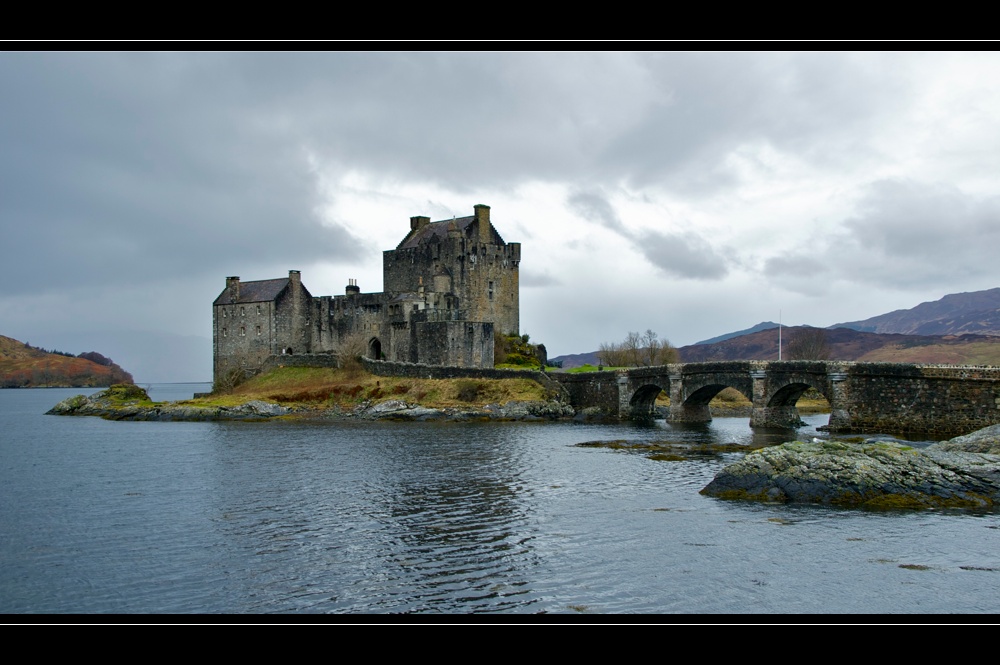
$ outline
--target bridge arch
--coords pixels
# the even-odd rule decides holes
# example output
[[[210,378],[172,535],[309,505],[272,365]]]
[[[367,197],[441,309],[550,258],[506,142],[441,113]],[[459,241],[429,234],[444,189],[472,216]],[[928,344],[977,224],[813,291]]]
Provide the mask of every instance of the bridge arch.
[[[739,386],[722,383],[704,385],[696,389],[687,396],[682,403],[684,406],[706,406],[721,392],[727,388],[732,388],[742,394],[748,401],[752,401],[752,391],[748,394]]]
[[[654,415],[655,401],[661,392],[665,392],[670,395],[669,382],[659,382],[667,384],[665,388],[657,383],[647,382],[634,390],[629,400],[629,414],[633,417],[650,417]]]
[[[769,386],[766,402],[766,406],[773,407],[794,406],[802,395],[811,388],[817,390],[829,403],[831,400],[826,383],[806,378],[800,378],[786,381],[781,384]]]

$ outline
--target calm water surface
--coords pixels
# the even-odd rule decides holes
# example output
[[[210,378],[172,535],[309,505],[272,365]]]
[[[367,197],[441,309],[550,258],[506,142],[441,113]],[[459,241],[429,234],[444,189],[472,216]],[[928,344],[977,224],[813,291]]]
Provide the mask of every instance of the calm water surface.
[[[1000,513],[878,512],[725,502],[697,494],[722,466],[741,457],[739,452],[709,453],[687,462],[654,461],[639,453],[574,446],[594,440],[687,441],[722,444],[788,440],[794,432],[752,433],[746,419],[717,419],[709,426],[677,428],[665,424],[477,423],[137,423],[42,415],[49,407],[80,390],[0,390],[0,613],[763,613],[994,613],[1000,611]],[[204,385],[154,385],[153,399],[183,399]],[[798,434],[812,436],[826,415],[814,417]]]

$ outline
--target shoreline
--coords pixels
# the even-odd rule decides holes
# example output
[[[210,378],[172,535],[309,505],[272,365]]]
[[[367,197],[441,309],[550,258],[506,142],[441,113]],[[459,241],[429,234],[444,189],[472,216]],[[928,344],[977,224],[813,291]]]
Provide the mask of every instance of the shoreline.
[[[386,420],[409,421],[524,421],[569,420],[580,416],[570,406],[556,400],[540,401],[510,401],[506,403],[464,407],[430,407],[394,399],[376,403],[370,400],[363,401],[349,409],[338,406],[313,407],[291,406],[260,400],[250,400],[234,406],[199,405],[182,402],[152,402],[142,388],[116,386],[89,396],[78,395],[59,402],[45,415],[96,416],[109,420],[170,422],[304,420],[331,421]]]

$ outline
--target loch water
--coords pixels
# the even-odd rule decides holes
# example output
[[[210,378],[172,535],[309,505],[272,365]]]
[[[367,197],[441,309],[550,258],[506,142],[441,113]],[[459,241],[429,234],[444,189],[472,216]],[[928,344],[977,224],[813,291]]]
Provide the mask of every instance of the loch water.
[[[788,440],[795,432],[753,432],[745,418],[719,418],[705,426],[675,427],[665,423],[559,423],[230,422],[196,423],[122,422],[42,415],[52,406],[80,389],[0,390],[0,612],[11,614],[60,613],[495,614],[868,614],[995,613],[1000,611],[1000,513],[957,511],[884,512],[721,501],[698,494],[720,469],[744,454],[725,450],[728,445]],[[657,461],[641,453],[575,444],[611,440],[634,442],[681,441],[715,444],[703,453],[681,461]],[[153,399],[182,399],[203,385],[153,385]],[[808,417],[798,436],[815,436],[826,415]]]

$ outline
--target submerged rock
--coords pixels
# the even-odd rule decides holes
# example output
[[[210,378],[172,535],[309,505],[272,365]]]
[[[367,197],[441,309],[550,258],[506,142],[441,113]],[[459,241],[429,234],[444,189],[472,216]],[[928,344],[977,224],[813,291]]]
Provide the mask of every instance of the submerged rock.
[[[969,435],[919,449],[899,442],[869,439],[861,443],[838,441],[791,442],[750,452],[742,460],[726,467],[702,490],[703,494],[720,498],[788,502],[806,502],[879,508],[902,507],[991,507],[1000,500],[1000,455],[992,451],[1000,451],[1000,427],[995,426]]]

